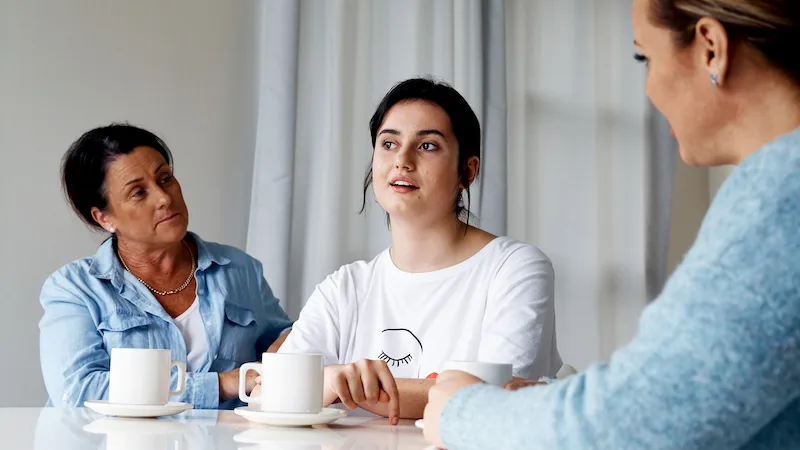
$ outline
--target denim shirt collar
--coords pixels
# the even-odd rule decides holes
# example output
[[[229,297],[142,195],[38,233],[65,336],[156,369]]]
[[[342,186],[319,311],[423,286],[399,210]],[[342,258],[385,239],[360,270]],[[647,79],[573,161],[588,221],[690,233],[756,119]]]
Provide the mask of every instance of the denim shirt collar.
[[[117,289],[122,289],[123,283],[124,269],[116,255],[114,250],[113,239],[109,238],[101,244],[93,258],[89,269],[89,273],[96,278],[110,280]],[[223,265],[229,264],[230,260],[226,257],[220,254],[215,253],[211,247],[194,233],[188,231],[187,236],[193,240],[197,249],[197,265],[199,271],[206,271],[212,264]]]

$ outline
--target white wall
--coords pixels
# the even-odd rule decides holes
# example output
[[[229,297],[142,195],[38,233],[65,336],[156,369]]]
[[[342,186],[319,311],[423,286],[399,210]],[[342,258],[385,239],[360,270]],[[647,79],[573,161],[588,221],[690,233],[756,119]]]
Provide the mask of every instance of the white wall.
[[[39,368],[38,321],[42,312],[37,298],[43,280],[58,267],[74,259],[92,254],[101,237],[88,231],[67,207],[59,187],[59,160],[69,144],[85,130],[114,121],[127,120],[160,134],[172,149],[176,160],[176,175],[181,182],[190,212],[190,228],[208,239],[244,247],[248,217],[256,109],[256,2],[226,2],[207,0],[68,1],[0,0],[0,186],[0,370],[0,406],[41,405],[47,400]]]

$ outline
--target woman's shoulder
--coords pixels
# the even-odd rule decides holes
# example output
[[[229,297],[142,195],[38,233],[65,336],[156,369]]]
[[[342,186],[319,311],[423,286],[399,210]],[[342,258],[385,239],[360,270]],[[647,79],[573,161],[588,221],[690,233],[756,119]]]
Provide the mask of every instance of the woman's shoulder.
[[[764,245],[782,240],[789,240],[796,244],[800,239],[797,227],[800,222],[800,170],[800,129],[781,137],[768,144],[748,157],[732,172],[716,195],[703,222],[697,241],[712,250],[738,244],[742,241],[752,240],[758,245]],[[780,242],[777,246],[785,246],[788,242]]]
[[[732,191],[734,197],[738,194],[752,198],[760,195],[769,199],[780,198],[775,195],[795,198],[800,187],[800,177],[796,176],[800,168],[800,127],[793,132],[779,137],[761,148],[742,161],[726,181],[718,194],[719,198],[725,198],[726,191]]]
[[[88,306],[105,304],[113,295],[113,290],[109,282],[113,275],[103,270],[96,256],[88,256],[65,264],[53,272],[44,280],[40,292],[40,302],[46,310],[50,304],[56,304],[66,302],[84,304]]]
[[[114,262],[116,259],[112,239],[109,238],[103,241],[97,248],[94,254],[81,258],[65,264],[56,270],[48,277],[47,282],[57,281],[64,282],[72,281],[75,282],[86,282],[87,280],[106,279],[110,279],[114,268]]]
[[[487,247],[491,246],[492,259],[499,263],[504,265],[513,264],[530,263],[543,264],[549,266],[553,266],[550,258],[539,248],[535,245],[507,236],[498,236],[487,245]]]
[[[46,282],[58,282],[83,280],[91,276],[96,277],[96,256],[88,256],[73,261],[63,265],[54,271],[47,277]]]
[[[380,263],[387,251],[384,251],[371,260],[358,260],[341,266],[323,278],[315,287],[314,296],[320,295],[328,301],[336,303],[344,302],[348,303],[352,302],[357,303],[362,297],[372,283],[376,268]]]
[[[46,281],[61,280],[68,280],[85,279],[90,277],[95,278],[107,276],[112,266],[112,259],[115,258],[111,239],[107,239],[99,245],[94,254],[86,256],[63,265],[50,274]]]

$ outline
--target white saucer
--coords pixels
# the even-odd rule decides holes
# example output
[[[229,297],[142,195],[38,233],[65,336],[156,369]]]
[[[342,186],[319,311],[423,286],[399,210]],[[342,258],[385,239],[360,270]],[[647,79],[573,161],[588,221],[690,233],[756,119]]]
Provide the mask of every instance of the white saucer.
[[[102,417],[88,424],[83,427],[84,431],[96,434],[129,434],[133,435],[150,434],[182,434],[191,430],[191,427],[186,424],[176,420],[153,420],[146,418],[134,418]]]
[[[164,405],[141,405],[119,404],[111,403],[105,400],[100,400],[96,401],[86,401],[84,405],[96,412],[107,416],[128,417],[151,417],[168,416],[182,413],[193,408],[193,405],[181,402],[170,402]]]
[[[424,431],[424,423],[423,419],[419,419],[415,421],[415,426],[420,429],[423,429]]]
[[[255,422],[273,426],[286,427],[306,427],[331,423],[347,415],[346,411],[333,408],[323,408],[320,413],[314,414],[286,413],[282,413],[264,412],[257,408],[248,406],[236,408],[234,412],[248,420]]]

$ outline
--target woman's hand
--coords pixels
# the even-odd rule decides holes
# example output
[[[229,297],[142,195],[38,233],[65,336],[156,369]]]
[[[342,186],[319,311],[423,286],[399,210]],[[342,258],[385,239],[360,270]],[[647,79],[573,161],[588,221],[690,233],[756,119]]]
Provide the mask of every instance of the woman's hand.
[[[513,377],[512,381],[509,382],[503,386],[505,390],[515,391],[519,389],[542,384],[548,384],[542,381],[530,380],[518,377]]]
[[[363,403],[373,405],[379,402],[388,404],[388,416],[392,425],[396,425],[399,420],[400,412],[399,395],[396,382],[385,361],[363,359],[354,363],[342,365],[329,365],[324,368],[324,378],[323,403],[326,407],[339,399],[347,408],[354,409]]]
[[[225,401],[230,399],[239,397],[238,388],[239,390],[239,377],[240,369],[237,368],[230,371],[218,373],[219,383],[219,391],[220,401]],[[246,381],[246,392],[248,395],[252,395],[252,391],[256,385],[257,372],[251,370],[247,372]]]
[[[475,384],[482,383],[480,379],[467,373],[459,371],[446,371],[437,377],[436,385],[429,390],[429,399],[424,412],[424,434],[427,441],[432,444],[440,448],[445,448],[440,436],[439,425],[441,415],[448,401],[459,391],[464,388]]]
[[[252,391],[248,394],[252,399],[249,405],[256,405],[260,404],[261,392],[261,376],[257,376],[255,380],[256,384]]]

